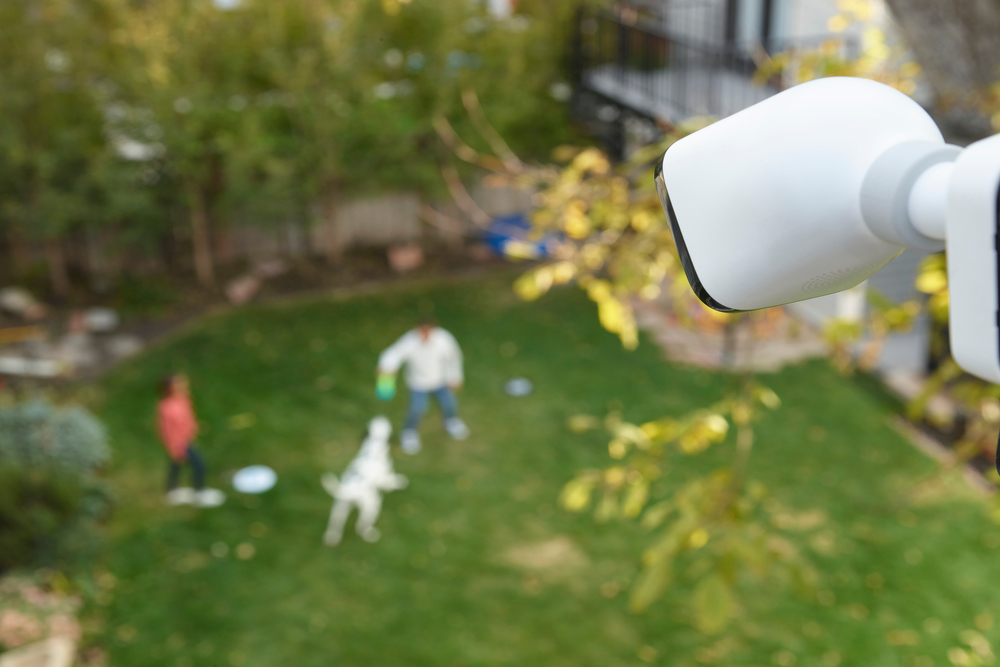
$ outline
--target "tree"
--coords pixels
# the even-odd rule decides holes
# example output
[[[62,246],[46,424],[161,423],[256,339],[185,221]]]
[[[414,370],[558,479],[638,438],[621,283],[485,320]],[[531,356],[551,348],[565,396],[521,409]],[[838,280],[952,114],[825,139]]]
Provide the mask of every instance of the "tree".
[[[4,38],[0,42],[0,87],[5,91],[0,106],[0,213],[10,232],[44,240],[52,289],[60,297],[66,296],[71,288],[61,238],[75,228],[93,221],[99,188],[92,166],[107,155],[108,148],[102,133],[103,120],[95,88],[106,54],[97,36],[102,28],[107,28],[107,17],[100,3],[78,7],[64,3],[37,3],[18,0],[0,6],[0,24],[4,25]]]
[[[995,103],[996,85],[1000,78],[1000,4],[995,0],[886,0],[908,44],[921,64],[945,114],[946,122],[957,132],[971,139],[980,138],[992,134],[985,109]]]
[[[459,87],[472,83],[484,88],[505,129],[532,127],[532,132],[521,132],[531,153],[548,148],[566,132],[562,108],[548,95],[548,87],[559,74],[556,14],[532,20],[493,21],[482,5],[455,0],[433,3],[302,0],[274,3],[247,0],[229,9],[183,0],[120,6],[124,27],[115,34],[117,43],[130,54],[120,97],[132,117],[150,116],[131,130],[138,140],[151,129],[162,131],[162,178],[174,186],[189,216],[196,274],[204,286],[214,283],[212,236],[233,216],[257,222],[307,219],[316,200],[329,212],[343,193],[404,189],[431,192],[441,188],[437,166],[445,155],[434,140],[430,118],[457,105]]]

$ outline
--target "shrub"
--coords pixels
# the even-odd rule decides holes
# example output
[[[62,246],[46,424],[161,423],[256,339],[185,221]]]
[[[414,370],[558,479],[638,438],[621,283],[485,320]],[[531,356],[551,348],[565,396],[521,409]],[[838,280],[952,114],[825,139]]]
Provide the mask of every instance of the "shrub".
[[[44,565],[66,567],[96,554],[100,545],[99,523],[111,508],[111,497],[106,487],[93,472],[110,459],[110,452],[104,427],[94,416],[81,407],[56,407],[45,401],[35,400],[0,406],[0,572],[17,567]]]
[[[98,527],[110,510],[111,498],[104,485],[93,478],[50,467],[25,468],[13,466],[0,467],[0,573],[17,567],[44,566],[67,567],[96,555],[100,548],[101,539]]]
[[[42,466],[53,466],[80,474],[92,471],[109,460],[110,452],[104,427],[92,414],[80,407],[56,407],[45,401],[34,400],[0,407],[0,464],[29,467]]]

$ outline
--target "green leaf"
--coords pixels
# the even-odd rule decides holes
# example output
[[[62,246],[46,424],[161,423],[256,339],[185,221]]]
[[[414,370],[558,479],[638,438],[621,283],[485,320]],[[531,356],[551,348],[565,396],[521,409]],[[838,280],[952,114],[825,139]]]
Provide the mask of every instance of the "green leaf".
[[[595,519],[599,522],[603,523],[618,517],[620,513],[619,505],[614,494],[607,491],[602,497],[595,511]]]
[[[649,485],[644,479],[630,485],[625,498],[622,509],[622,513],[625,517],[632,518],[638,517],[647,503],[649,496]]]
[[[645,568],[633,588],[629,603],[629,609],[635,613],[639,613],[648,608],[650,604],[660,597],[669,585],[673,575],[673,569],[671,560],[660,560]]]
[[[710,574],[697,585],[693,594],[693,600],[695,616],[695,623],[699,630],[707,634],[715,634],[722,631],[728,624],[732,615],[734,601],[732,592],[723,579],[719,574]]]
[[[642,517],[641,522],[642,527],[651,530],[661,525],[674,508],[673,504],[668,501],[665,501],[648,508]]]
[[[804,598],[811,598],[815,595],[817,586],[817,575],[807,564],[801,561],[794,561],[788,565],[794,592]]]

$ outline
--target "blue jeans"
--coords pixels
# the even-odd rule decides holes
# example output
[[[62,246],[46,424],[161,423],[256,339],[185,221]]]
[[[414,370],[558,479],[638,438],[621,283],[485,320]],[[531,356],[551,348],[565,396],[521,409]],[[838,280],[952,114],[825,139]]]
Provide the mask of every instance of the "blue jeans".
[[[421,420],[428,410],[430,396],[433,395],[439,405],[446,420],[457,416],[457,401],[453,392],[447,386],[430,392],[411,389],[409,391],[410,398],[409,407],[405,423],[404,430],[417,430]]]
[[[192,474],[193,487],[197,490],[202,490],[205,485],[205,466],[200,454],[194,446],[190,445],[187,450],[186,461],[190,466]],[[167,486],[167,490],[170,491],[177,487],[182,464],[171,459],[168,473]]]

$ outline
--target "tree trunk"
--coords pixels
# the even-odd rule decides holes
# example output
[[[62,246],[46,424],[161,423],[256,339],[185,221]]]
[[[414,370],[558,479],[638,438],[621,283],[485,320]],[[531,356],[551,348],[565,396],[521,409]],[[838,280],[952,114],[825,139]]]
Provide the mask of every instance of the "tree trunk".
[[[87,271],[91,290],[99,294],[107,293],[112,285],[112,272],[105,250],[104,231],[89,227],[84,230]]]
[[[10,279],[15,280],[20,280],[28,271],[30,263],[30,254],[28,245],[23,234],[15,228],[11,228],[7,234],[7,254],[9,259],[9,263],[7,267],[7,274]]]
[[[993,133],[989,123],[979,107],[989,86],[1000,81],[1000,0],[886,0],[906,40],[926,74],[928,81],[938,97],[946,129],[969,139],[978,139]]]
[[[45,248],[47,261],[52,288],[55,295],[60,298],[64,298],[68,296],[70,291],[70,284],[67,267],[65,254],[61,243],[58,239],[53,238],[45,240]]]
[[[196,276],[200,285],[210,288],[215,286],[215,272],[212,254],[207,205],[204,193],[197,188],[192,191],[190,216],[192,235],[193,258]]]
[[[324,189],[323,200],[323,228],[321,244],[327,260],[333,263],[338,263],[343,259],[344,247],[344,240],[338,218],[341,201],[339,184],[333,181],[329,181]]]

